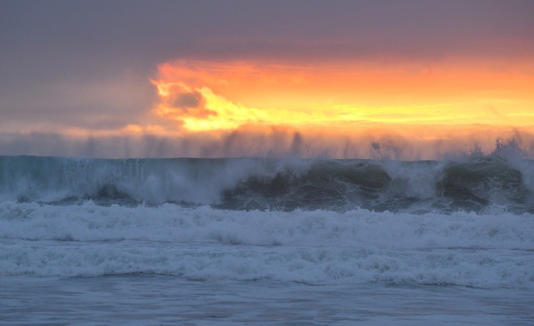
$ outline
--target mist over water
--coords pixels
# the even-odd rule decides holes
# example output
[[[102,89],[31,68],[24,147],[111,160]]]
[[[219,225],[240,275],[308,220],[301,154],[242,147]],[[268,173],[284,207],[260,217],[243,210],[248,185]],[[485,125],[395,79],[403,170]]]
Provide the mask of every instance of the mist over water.
[[[54,133],[0,134],[0,156],[26,155],[99,158],[153,158],[186,157],[209,158],[234,157],[309,158],[401,160],[409,161],[428,160],[438,160],[467,157],[473,154],[486,155],[505,150],[510,154],[534,159],[534,135],[529,131],[516,128],[506,129],[478,127],[471,130],[440,127],[419,130],[406,127],[387,131],[356,126],[333,134],[330,130],[296,130],[279,127],[274,127],[259,131],[246,129],[227,132],[184,133],[176,136],[141,135],[121,136],[70,136]]]
[[[22,202],[35,202],[59,205],[74,204],[89,200],[101,205],[156,205],[170,203],[186,206],[209,205],[216,208],[247,210],[255,209],[266,210],[322,209],[340,211],[362,208],[377,211],[407,212],[411,213],[469,211],[482,213],[496,209],[519,213],[534,211],[534,163],[524,156],[515,142],[497,144],[496,150],[488,155],[475,151],[467,155],[436,161],[359,160],[279,158],[237,158],[215,159],[176,158],[162,159],[93,159],[22,156],[0,156],[0,198]]]

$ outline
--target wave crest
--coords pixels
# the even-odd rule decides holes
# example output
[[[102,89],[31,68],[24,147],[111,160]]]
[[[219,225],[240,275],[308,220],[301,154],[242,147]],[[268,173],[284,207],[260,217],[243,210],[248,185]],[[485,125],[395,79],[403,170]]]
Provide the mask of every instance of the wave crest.
[[[483,212],[488,208],[498,206],[517,213],[534,211],[532,186],[534,182],[534,163],[528,160],[510,160],[494,155],[459,160],[414,162],[367,160],[235,159],[131,159],[117,160],[95,159],[74,159],[51,157],[0,157],[0,196],[5,199],[56,204],[71,204],[89,200],[105,205],[117,204],[124,205],[175,203],[188,206],[205,205],[228,209],[262,209],[279,210],[312,209],[346,210],[361,208],[378,211],[449,212],[460,210]]]

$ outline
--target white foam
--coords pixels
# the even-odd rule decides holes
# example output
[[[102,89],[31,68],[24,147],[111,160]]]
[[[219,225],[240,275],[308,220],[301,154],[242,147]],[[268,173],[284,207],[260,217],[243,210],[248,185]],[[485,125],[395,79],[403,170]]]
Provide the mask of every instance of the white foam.
[[[419,215],[406,213],[374,212],[361,209],[344,212],[336,212],[319,210],[286,212],[274,211],[237,211],[216,209],[206,206],[195,208],[186,208],[170,204],[153,207],[142,206],[126,207],[115,205],[108,207],[96,205],[91,202],[70,206],[43,205],[35,203],[8,202],[0,202],[0,238],[43,240],[70,239],[80,241],[133,240],[203,242],[208,241],[225,243],[225,238],[232,238],[235,243],[255,245],[320,245],[357,246],[389,248],[469,247],[534,249],[534,216],[530,214],[519,215],[498,211],[493,214],[457,213],[451,215],[432,213]]]
[[[209,279],[214,278],[249,279],[264,278],[317,283],[343,281],[430,284],[452,284],[489,287],[496,286],[534,286],[534,216],[499,213],[484,215],[461,213],[451,215],[431,214],[422,215],[383,213],[357,210],[341,213],[326,211],[252,212],[217,210],[209,207],[185,208],[173,205],[131,208],[118,206],[102,207],[89,202],[79,206],[54,206],[29,203],[1,202],[0,207],[0,275],[48,275],[71,276],[145,272],[171,274],[191,278]]]

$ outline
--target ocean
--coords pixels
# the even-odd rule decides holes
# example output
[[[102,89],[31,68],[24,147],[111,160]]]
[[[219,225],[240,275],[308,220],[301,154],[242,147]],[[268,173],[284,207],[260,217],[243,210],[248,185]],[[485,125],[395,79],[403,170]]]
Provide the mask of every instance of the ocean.
[[[124,324],[147,325],[350,325],[358,324],[403,325],[453,324],[458,325],[534,325],[534,161],[490,154],[434,161],[353,160],[278,158],[170,159],[92,159],[20,156],[0,156],[0,325]]]

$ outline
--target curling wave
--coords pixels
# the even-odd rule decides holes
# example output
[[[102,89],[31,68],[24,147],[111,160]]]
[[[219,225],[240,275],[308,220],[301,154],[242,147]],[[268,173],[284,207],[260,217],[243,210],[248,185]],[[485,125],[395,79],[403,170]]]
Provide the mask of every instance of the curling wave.
[[[159,205],[165,203],[173,203],[185,206],[210,205],[214,207],[235,210],[251,209],[268,210],[321,209],[343,211],[360,208],[376,211],[411,212],[451,212],[460,210],[481,212],[498,207],[514,213],[534,212],[534,162],[527,160],[512,160],[493,155],[459,160],[410,162],[370,160],[314,160],[259,158],[223,159],[78,159],[54,157],[34,157],[28,156],[0,157],[0,198],[22,202],[37,202],[62,205],[77,204],[89,200],[101,205]]]

